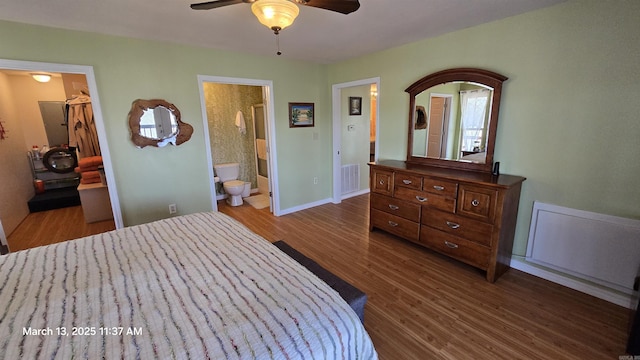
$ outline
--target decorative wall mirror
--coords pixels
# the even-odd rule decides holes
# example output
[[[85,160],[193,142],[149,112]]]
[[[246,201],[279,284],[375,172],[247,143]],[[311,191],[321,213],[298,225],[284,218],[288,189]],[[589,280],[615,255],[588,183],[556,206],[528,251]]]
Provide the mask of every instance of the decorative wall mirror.
[[[470,68],[454,68],[427,75],[414,83],[405,90],[410,95],[409,108],[409,133],[407,155],[407,163],[420,164],[485,172],[490,172],[492,169],[502,84],[508,77],[486,70]]]
[[[180,111],[172,104],[164,100],[158,99],[146,100],[138,99],[133,102],[129,115],[129,125],[131,133],[131,139],[136,146],[142,148],[146,146],[151,146],[162,147],[170,143],[175,145],[179,145],[189,140],[193,132],[193,127],[181,121]]]

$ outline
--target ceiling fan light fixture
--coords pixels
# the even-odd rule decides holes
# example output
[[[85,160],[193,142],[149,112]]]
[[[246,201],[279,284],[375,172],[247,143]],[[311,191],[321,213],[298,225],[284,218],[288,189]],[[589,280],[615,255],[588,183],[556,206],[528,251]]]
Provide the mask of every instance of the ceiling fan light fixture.
[[[297,5],[290,1],[286,0],[260,0],[253,2],[251,8],[253,13],[261,23],[276,33],[291,25],[299,14],[299,9]]]

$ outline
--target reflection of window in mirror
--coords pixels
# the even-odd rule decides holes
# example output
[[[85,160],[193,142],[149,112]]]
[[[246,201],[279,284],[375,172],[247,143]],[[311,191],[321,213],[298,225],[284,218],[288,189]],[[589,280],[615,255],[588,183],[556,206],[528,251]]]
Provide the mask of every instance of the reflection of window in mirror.
[[[174,115],[170,110],[161,106],[151,109],[146,109],[140,118],[140,135],[152,139],[164,139],[172,136],[178,131],[178,125]]]
[[[491,95],[491,91],[486,89],[470,90],[460,91],[461,107],[461,124],[462,128],[461,135],[461,150],[464,152],[481,152],[485,150],[486,137],[488,122],[488,112],[489,100]]]
[[[140,118],[140,135],[145,137],[154,139],[159,138],[156,131],[155,120],[154,115],[152,109],[145,110]]]

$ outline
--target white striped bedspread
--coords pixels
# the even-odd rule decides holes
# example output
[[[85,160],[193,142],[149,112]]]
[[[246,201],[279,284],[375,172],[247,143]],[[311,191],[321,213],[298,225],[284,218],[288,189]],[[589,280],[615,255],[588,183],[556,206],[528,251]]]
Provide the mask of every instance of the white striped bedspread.
[[[369,336],[354,311],[334,290],[270,243],[230,217],[220,213],[210,212],[181,216],[66,242],[0,256],[0,359],[159,359],[376,359],[377,355]]]

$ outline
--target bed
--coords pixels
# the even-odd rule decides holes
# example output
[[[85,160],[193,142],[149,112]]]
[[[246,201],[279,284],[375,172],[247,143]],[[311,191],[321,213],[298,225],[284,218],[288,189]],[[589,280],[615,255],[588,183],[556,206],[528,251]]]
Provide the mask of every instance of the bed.
[[[474,163],[484,163],[486,160],[486,152],[480,152],[476,153],[472,153],[461,157],[460,160],[464,161],[468,161]]]
[[[333,289],[280,250],[230,217],[215,211],[176,217],[61,243],[0,256],[0,338],[1,358],[92,358],[267,359],[376,359],[377,355],[370,338],[356,314]]]

